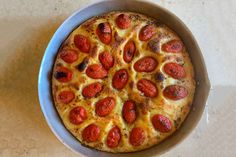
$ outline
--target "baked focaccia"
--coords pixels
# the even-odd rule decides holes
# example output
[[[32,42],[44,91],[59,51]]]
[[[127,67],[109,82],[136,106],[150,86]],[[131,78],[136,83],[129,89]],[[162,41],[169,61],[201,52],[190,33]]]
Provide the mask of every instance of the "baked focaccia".
[[[83,23],[71,33],[61,46],[55,61],[52,79],[52,90],[55,106],[66,128],[84,145],[98,150],[116,153],[121,152],[132,152],[146,149],[161,142],[176,131],[185,119],[190,110],[195,90],[194,71],[188,54],[183,43],[176,33],[163,24],[154,19],[138,13],[130,12],[121,12],[117,11],[91,18]]]

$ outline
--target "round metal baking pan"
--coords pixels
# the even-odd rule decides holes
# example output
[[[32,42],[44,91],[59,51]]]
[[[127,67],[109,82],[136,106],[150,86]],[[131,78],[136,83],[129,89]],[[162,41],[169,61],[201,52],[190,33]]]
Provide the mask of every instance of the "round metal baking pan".
[[[129,0],[125,1],[117,0],[106,0],[97,2],[77,11],[65,20],[57,30],[50,41],[43,57],[40,69],[38,81],[38,92],[41,108],[45,118],[49,126],[58,139],[69,148],[83,156],[90,157],[98,156],[101,157],[118,157],[122,154],[115,154],[99,151],[83,146],[64,126],[54,106],[51,91],[51,73],[56,55],[59,48],[62,43],[74,29],[89,18],[111,11],[131,11],[141,13],[159,20],[177,33],[182,39],[188,51],[194,67],[197,84],[192,109],[181,127],[171,136],[159,144],[143,151],[131,153],[122,153],[123,157],[130,156],[128,157],[137,156],[141,157],[143,156],[147,157],[159,155],[169,150],[175,146],[188,136],[194,129],[202,116],[210,88],[210,84],[204,61],[199,47],[191,32],[190,31],[181,20],[172,13],[165,9],[155,4],[145,1],[139,1]]]

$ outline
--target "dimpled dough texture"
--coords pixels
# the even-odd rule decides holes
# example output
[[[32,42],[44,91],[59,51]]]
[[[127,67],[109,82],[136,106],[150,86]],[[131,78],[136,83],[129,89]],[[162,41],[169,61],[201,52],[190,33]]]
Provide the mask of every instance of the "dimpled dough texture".
[[[180,38],[171,30],[163,24],[153,19],[141,14],[130,12],[111,12],[106,14],[89,19],[82,24],[72,32],[60,47],[54,66],[52,80],[52,91],[55,105],[60,116],[66,128],[84,145],[98,150],[116,153],[121,152],[131,152],[143,150],[155,145],[162,141],[175,132],[180,126],[186,117],[191,107],[195,89],[195,85],[193,68],[187,52]],[[101,56],[99,55],[106,50],[106,55]],[[86,89],[83,88],[94,83],[96,83]],[[116,74],[120,69],[124,69],[124,71]],[[97,67],[91,67],[91,65],[97,65]],[[126,43],[132,42],[131,46]],[[150,59],[141,60],[146,57]],[[124,108],[125,101],[127,103]]]

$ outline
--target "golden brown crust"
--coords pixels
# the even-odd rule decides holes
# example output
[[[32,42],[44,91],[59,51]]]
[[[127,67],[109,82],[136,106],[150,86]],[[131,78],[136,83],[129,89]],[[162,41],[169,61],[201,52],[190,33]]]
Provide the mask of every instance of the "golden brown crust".
[[[54,74],[58,65],[70,68],[73,72],[73,79],[68,83],[61,83],[52,76],[52,92],[56,108],[65,126],[82,144],[99,150],[116,153],[121,152],[132,152],[145,149],[157,144],[166,138],[179,128],[189,112],[193,99],[195,88],[194,73],[192,65],[186,49],[184,47],[181,53],[166,53],[161,50],[161,45],[173,39],[181,40],[176,34],[164,25],[158,23],[153,19],[141,14],[130,12],[111,12],[101,16],[91,18],[73,31],[64,43],[61,48],[72,48],[77,50],[79,55],[78,60],[71,64],[64,62],[58,55],[55,62],[53,72]],[[87,64],[99,63],[98,54],[105,50],[111,52],[115,58],[115,62],[113,67],[109,71],[108,77],[101,80],[94,80],[86,75],[85,70],[81,72],[76,68],[86,57],[90,58]],[[147,24],[153,24],[157,33],[151,38],[159,41],[160,47],[153,47],[159,53],[153,53],[148,45],[148,42],[139,41],[138,34],[142,27]],[[95,103],[102,98],[112,95],[116,100],[116,106],[110,114],[104,117],[97,116],[95,112]],[[134,63],[144,56],[153,56],[159,63],[157,67],[153,72],[147,73],[137,73],[133,68]],[[121,115],[123,103],[129,99],[137,101],[138,115],[136,121],[132,124],[127,124],[124,120]],[[137,81],[142,78],[146,78],[155,82],[159,92],[158,96],[154,98],[146,98],[136,87]],[[162,92],[165,87],[174,84],[183,85],[188,91],[188,96],[177,101],[171,100],[164,97]],[[162,133],[154,129],[151,121],[151,117],[156,114],[161,114],[169,118],[174,125],[171,131],[167,133]],[[183,65],[186,72],[186,77],[180,80],[174,79],[167,75],[162,67],[169,62],[174,62]],[[116,90],[112,87],[112,77],[117,70],[123,68],[127,69],[130,77],[126,87],[120,91]],[[108,45],[103,44],[96,35],[96,26],[102,22],[109,22],[113,33],[112,38],[112,43]],[[87,142],[82,139],[82,130],[91,123],[95,123],[101,128],[101,134],[97,142]],[[77,106],[82,106],[87,110],[88,118],[82,123],[76,126],[70,122],[68,116],[71,109]],[[98,94],[95,98],[86,99],[81,95],[83,87],[96,81],[100,82],[105,86],[102,92]],[[121,131],[121,140],[117,148],[109,148],[106,144],[107,135],[110,129],[117,124]],[[88,37],[91,42],[91,49],[89,54],[81,53],[74,43],[74,35],[81,34]],[[145,132],[146,137],[143,143],[139,146],[132,146],[129,142],[129,135],[132,128],[141,127]],[[132,61],[128,64],[123,61],[123,50],[124,46],[131,38],[136,44],[136,52]],[[131,25],[128,29],[122,30],[118,28],[115,22],[116,17],[122,13],[128,14],[131,19]],[[57,98],[59,92],[65,90],[71,90],[75,93],[75,97],[72,102],[65,104],[61,103]],[[164,80],[158,80],[157,76],[160,72]]]

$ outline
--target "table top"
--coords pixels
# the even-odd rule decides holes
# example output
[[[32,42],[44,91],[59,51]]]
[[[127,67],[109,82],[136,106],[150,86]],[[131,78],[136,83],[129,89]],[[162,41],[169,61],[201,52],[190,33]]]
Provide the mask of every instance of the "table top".
[[[2,124],[0,128],[0,156],[8,157],[35,156],[52,157],[79,156],[64,146],[53,134],[48,127],[40,109],[37,92],[37,78],[41,60],[47,45],[54,32],[67,17],[76,10],[96,1],[97,0],[52,0],[54,1],[44,0],[39,1],[33,0],[24,0],[20,1],[8,0],[0,0],[0,108],[0,123]],[[188,138],[176,147],[162,156],[167,157],[178,157],[221,156],[233,157],[236,156],[236,125],[234,124],[236,119],[235,95],[236,91],[236,69],[236,55],[235,51],[236,31],[236,0],[230,0],[225,1],[219,0],[158,0],[150,0],[174,12],[190,29],[196,38],[203,53],[208,71],[212,87],[205,111],[201,120],[197,127]]]

